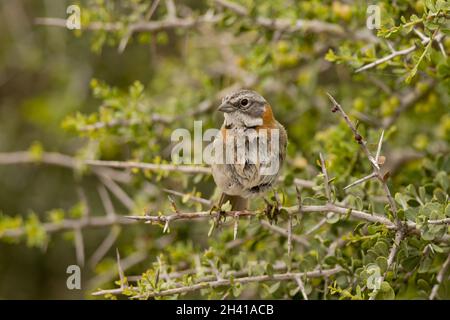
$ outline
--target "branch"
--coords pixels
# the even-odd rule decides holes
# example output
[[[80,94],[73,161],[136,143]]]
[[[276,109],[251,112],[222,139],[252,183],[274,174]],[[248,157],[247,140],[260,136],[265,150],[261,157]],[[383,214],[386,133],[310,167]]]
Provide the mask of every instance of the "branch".
[[[450,224],[450,218],[443,218],[445,219],[433,220],[428,220],[427,223],[429,224],[433,224],[437,225],[442,224]]]
[[[106,128],[112,128],[120,126],[122,127],[126,127],[138,124],[143,124],[149,121],[138,119],[133,120],[129,119],[114,119],[108,122],[98,122],[84,126],[78,129],[79,131],[84,132],[95,131]],[[170,117],[156,114],[152,114],[150,123],[158,123],[167,124],[174,120]]]
[[[304,300],[308,300],[308,299],[304,286],[303,282],[300,277],[296,277],[295,279],[298,285],[299,289],[301,292],[304,299]]]
[[[183,165],[161,164],[146,163],[131,161],[116,161],[88,160],[78,159],[62,154],[50,152],[45,152],[38,158],[34,157],[29,151],[20,151],[18,152],[4,153],[0,153],[0,165],[12,165],[24,163],[42,163],[60,166],[72,169],[78,169],[80,164],[83,164],[95,167],[105,167],[127,169],[131,169],[135,168],[147,170],[158,171],[180,172],[187,173],[199,173],[210,174],[211,170],[206,167]],[[104,168],[94,168],[94,172],[108,177],[111,171],[104,171]],[[110,177],[113,178],[114,174]]]
[[[332,203],[330,186],[329,185],[329,179],[326,167],[324,158],[322,154],[322,153],[319,154],[320,158],[322,171],[324,178],[324,183],[325,191],[328,202],[328,203]]]
[[[443,265],[438,274],[436,278],[437,282],[433,287],[431,293],[429,297],[429,300],[434,300],[437,295],[439,287],[444,279],[446,273],[449,268],[450,264],[450,254],[449,254]]]
[[[38,158],[34,156],[28,151],[16,151],[18,152],[0,153],[0,165],[13,165],[20,164],[41,163],[51,165],[59,166],[75,170],[79,168],[83,161],[67,155],[53,152],[43,152]],[[94,168],[93,173],[103,176],[107,176],[116,181],[124,183],[129,183],[131,180],[131,175],[121,171],[113,170],[109,168]]]
[[[147,259],[148,254],[146,252],[138,251],[120,260],[120,268],[123,272],[140,263]],[[120,279],[119,268],[114,268],[100,274],[94,278],[90,280],[87,286],[90,288],[98,287],[99,285],[110,281],[115,278],[118,274]]]
[[[222,16],[213,14],[208,10],[205,14],[198,17],[187,17],[179,18],[172,14],[167,15],[163,20],[155,21],[146,21],[149,19],[145,19],[127,25],[122,22],[102,22],[94,21],[82,26],[82,30],[116,32],[126,29],[125,34],[129,36],[135,32],[158,32],[164,30],[170,30],[178,28],[185,29],[190,29],[195,28],[204,24],[215,24],[221,21]],[[366,32],[355,32],[351,34],[339,25],[318,20],[309,20],[299,19],[293,22],[289,19],[283,18],[277,19],[273,19],[265,17],[255,17],[256,26],[288,33],[295,33],[300,31],[321,34],[326,34],[343,38],[352,37],[356,39],[373,42],[377,39]],[[250,17],[249,12],[246,8],[240,5],[229,1],[221,0],[215,0],[216,4],[229,10],[242,17]],[[66,28],[66,19],[49,17],[41,17],[35,19],[35,24],[38,25]],[[126,43],[119,46],[122,50]]]
[[[50,222],[41,224],[44,231],[48,233],[52,233],[70,230],[74,230],[86,228],[98,228],[110,226],[115,225],[126,225],[134,223],[134,221],[121,216],[112,217],[108,216],[102,216],[100,217],[91,217],[79,219],[65,219],[59,222],[51,223]],[[0,234],[0,238],[15,238],[20,237],[26,234],[26,227],[20,227],[18,228],[5,230]]]
[[[301,31],[321,34],[322,33],[345,38],[350,35],[340,25],[317,20],[306,20],[298,19],[293,22],[291,19],[278,18],[278,19],[257,16],[253,19],[256,25],[272,30],[288,33],[295,33]],[[248,9],[236,3],[225,0],[213,0],[216,4],[225,8],[233,12],[238,16],[251,18]],[[360,38],[364,38],[365,40],[369,40],[367,36],[364,36],[357,33],[356,36]]]
[[[88,25],[82,26],[82,30],[116,32],[126,28],[131,32],[157,32],[165,30],[170,30],[178,28],[187,29],[195,28],[204,23],[216,23],[220,21],[220,17],[212,15],[207,13],[207,14],[195,18],[191,17],[183,18],[168,18],[158,21],[140,21],[127,25],[121,22],[90,22]],[[49,26],[64,28],[66,28],[66,19],[49,17],[39,17],[34,20],[36,25]]]
[[[107,253],[113,245],[117,239],[120,233],[120,228],[113,227],[107,236],[96,250],[92,255],[89,261],[89,265],[94,268]],[[107,216],[114,218],[116,217],[116,213],[111,199],[108,193],[103,184],[99,184],[98,188],[98,192],[105,211]]]
[[[344,270],[340,267],[336,267],[332,269],[293,273],[291,272],[279,274],[254,276],[241,277],[230,279],[215,280],[211,281],[206,281],[188,286],[185,286],[163,290],[156,292],[157,291],[150,292],[144,295],[140,294],[136,288],[129,288],[128,290],[134,291],[137,295],[132,298],[146,299],[154,297],[158,297],[171,295],[182,294],[196,291],[207,288],[213,288],[223,286],[229,286],[232,284],[241,283],[239,284],[255,283],[271,281],[292,281],[299,277],[315,278],[324,277],[329,277],[338,273]],[[119,294],[123,291],[116,289],[111,290],[101,290],[93,293],[94,296],[109,294]]]
[[[378,178],[383,188],[385,194],[388,200],[389,205],[398,225],[401,223],[397,218],[397,207],[393,198],[390,191],[384,176],[382,174],[379,165],[377,161],[371,154],[367,146],[367,143],[362,136],[358,131],[355,125],[351,121],[348,116],[340,105],[331,95],[332,94],[327,93],[328,97],[332,101],[333,105],[332,112],[339,112],[342,116],[349,127],[353,133],[355,139],[359,145],[360,145],[369,161],[373,169],[373,176]],[[382,140],[384,135],[382,131],[382,133],[378,145],[377,153],[378,157],[381,150]]]
[[[404,237],[404,233],[402,229],[399,229],[396,233],[393,245],[389,253],[387,261],[387,266],[385,274],[381,276],[380,285],[384,280],[385,278],[387,273],[390,269],[393,263],[398,251],[400,244]],[[379,290],[380,289],[376,289],[371,295],[369,299],[370,300],[374,300]]]
[[[10,165],[36,163],[41,163],[59,166],[75,170],[82,164],[88,165],[93,167],[93,172],[101,176],[105,176],[119,182],[128,183],[131,181],[131,175],[125,172],[111,169],[109,168],[130,169],[134,168],[155,171],[181,172],[191,174],[211,174],[211,168],[194,165],[157,164],[131,161],[115,161],[89,160],[77,159],[70,156],[52,152],[45,152],[38,158],[34,157],[29,151],[17,151],[19,152],[0,153],[0,165]],[[293,184],[307,188],[312,188],[316,184],[312,181],[295,178]],[[284,178],[280,177],[281,182]]]
[[[289,232],[286,230],[282,228],[272,224],[269,222],[265,220],[261,220],[260,222],[262,226],[274,232],[284,236],[287,237],[289,236]],[[309,247],[310,245],[309,241],[299,236],[295,235],[291,233],[291,239],[296,242],[301,244],[306,247]]]
[[[147,170],[158,171],[178,172],[187,173],[199,173],[210,174],[211,170],[210,168],[192,165],[184,165],[162,164],[144,163],[140,162],[128,161],[115,161],[93,160],[84,160],[83,163],[92,166],[103,166],[117,168],[126,168],[130,169],[134,168]]]
[[[393,52],[387,56],[384,57],[376,60],[359,68],[354,73],[358,73],[375,67],[381,64],[389,61],[393,59],[398,56],[408,55],[418,49],[418,46],[414,45],[412,46],[402,50],[397,51],[392,48],[391,49]],[[420,42],[423,46],[427,45],[427,44],[434,39],[432,39],[428,37],[426,37]],[[440,34],[435,37],[435,39],[439,44],[442,39],[444,35]]]
[[[153,224],[165,224],[168,220],[169,222],[183,220],[210,219],[216,219],[218,215],[234,218],[235,216],[244,217],[249,217],[258,216],[259,212],[255,211],[245,210],[243,211],[230,211],[217,213],[208,211],[204,211],[183,213],[178,213],[170,215],[166,215],[152,216],[148,215],[142,216],[125,216],[130,219],[147,222]],[[373,213],[369,213],[354,209],[343,207],[333,204],[327,204],[325,205],[311,205],[307,206],[303,205],[301,208],[301,213],[322,213],[333,212],[344,216],[348,215],[356,219],[371,222],[383,224],[390,229],[394,229],[396,228],[395,224],[386,217]],[[300,214],[298,205],[280,208],[287,211],[288,214]],[[412,222],[411,227],[417,226]]]
[[[199,272],[199,268],[191,268],[182,270],[174,271],[166,274],[164,278],[167,280],[176,280],[182,278],[187,275],[195,275]],[[202,276],[195,278],[196,283],[214,280],[216,279],[212,269],[207,267],[201,267],[203,272],[212,274]],[[234,277],[232,278],[247,276],[249,272],[248,270],[227,270],[224,276],[227,278]],[[288,269],[288,267],[284,261],[277,261],[273,263],[273,270],[276,272],[286,272]],[[265,261],[251,261],[247,267],[252,268],[256,265],[265,266],[269,262]],[[131,281],[136,282],[142,279],[143,275],[136,275],[127,277]],[[289,267],[294,268],[299,268],[299,263],[294,263]]]

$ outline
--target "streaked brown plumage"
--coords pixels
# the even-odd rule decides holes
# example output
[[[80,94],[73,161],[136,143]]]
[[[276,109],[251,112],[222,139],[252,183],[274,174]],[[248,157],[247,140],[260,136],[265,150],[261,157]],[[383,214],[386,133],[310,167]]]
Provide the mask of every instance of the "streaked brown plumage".
[[[216,146],[224,147],[230,143],[236,149],[236,140],[250,132],[255,132],[259,133],[266,132],[267,136],[258,136],[254,139],[250,138],[246,143],[250,144],[265,143],[268,149],[267,155],[251,153],[245,155],[245,161],[240,163],[212,163],[212,171],[214,180],[223,193],[219,202],[219,206],[229,200],[233,210],[246,210],[248,205],[248,198],[261,194],[270,189],[276,181],[285,158],[287,142],[287,134],[283,126],[274,118],[272,109],[268,102],[259,94],[250,90],[242,90],[232,93],[224,98],[218,110],[224,113],[224,123],[221,129],[222,139],[215,139]],[[278,161],[278,166],[275,171],[268,174],[260,169],[265,164],[272,164]],[[273,134],[275,139],[278,133],[278,149],[270,144],[270,139]],[[266,141],[260,141],[260,139],[266,138]]]

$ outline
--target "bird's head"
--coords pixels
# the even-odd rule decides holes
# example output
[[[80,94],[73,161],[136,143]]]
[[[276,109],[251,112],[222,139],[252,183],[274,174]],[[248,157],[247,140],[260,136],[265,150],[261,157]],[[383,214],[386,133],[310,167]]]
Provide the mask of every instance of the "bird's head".
[[[261,95],[254,91],[250,90],[240,90],[227,95],[222,100],[221,104],[217,110],[224,113],[225,120],[225,124],[229,126],[235,126],[256,127],[267,126],[274,121],[271,108],[267,101]]]

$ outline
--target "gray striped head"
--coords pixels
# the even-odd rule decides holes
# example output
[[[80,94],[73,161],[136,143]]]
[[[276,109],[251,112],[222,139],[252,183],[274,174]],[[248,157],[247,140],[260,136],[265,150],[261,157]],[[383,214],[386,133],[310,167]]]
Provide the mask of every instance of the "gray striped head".
[[[244,114],[254,118],[261,118],[265,110],[265,106],[267,105],[267,101],[261,95],[254,91],[250,90],[240,90],[229,94],[222,99],[222,103],[217,110],[226,113],[233,113],[235,112]]]

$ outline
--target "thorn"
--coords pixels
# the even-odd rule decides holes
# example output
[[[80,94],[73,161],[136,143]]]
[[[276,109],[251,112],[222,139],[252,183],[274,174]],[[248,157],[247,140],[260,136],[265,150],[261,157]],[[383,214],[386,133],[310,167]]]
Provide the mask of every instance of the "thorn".
[[[369,175],[357,180],[343,188],[343,190],[346,190],[352,187],[362,183],[366,181],[371,179],[372,178],[377,176],[378,175],[374,172]]]
[[[334,106],[339,107],[339,105],[332,95],[330,93],[326,92],[327,95],[333,104]]]
[[[125,280],[123,270],[120,263],[121,259],[120,258],[120,254],[118,248],[116,248],[116,253],[118,269],[121,285],[121,289],[122,289],[126,286],[125,284]]]
[[[382,146],[384,134],[384,130],[382,130],[378,144],[377,150],[375,158],[375,162],[378,163],[379,158]]]
[[[239,215],[237,214],[235,215],[234,228],[234,234],[233,239],[236,240],[237,238],[238,229],[239,221]]]
[[[391,53],[395,53],[396,51],[393,47],[390,41],[386,41],[388,47],[391,51]]]
[[[151,221],[146,218],[150,216],[148,215],[144,216],[124,216],[124,218],[134,220],[138,220]]]
[[[163,231],[163,233],[166,233],[169,228],[169,220],[167,219],[164,226]]]
[[[288,223],[288,257],[292,256],[291,255],[292,247],[292,214],[289,214]]]
[[[413,28],[414,34],[415,32],[417,36],[418,35],[422,41],[429,41],[430,39],[417,29],[415,28]]]

